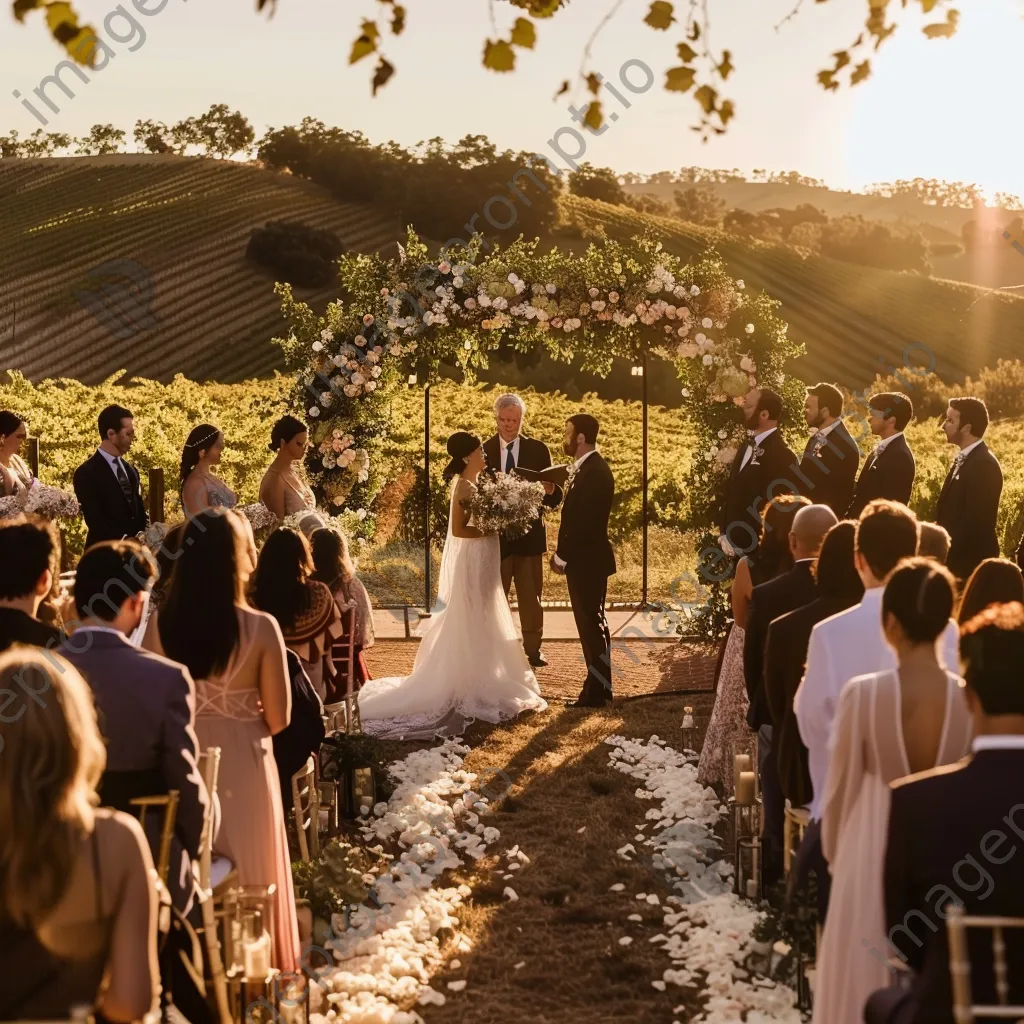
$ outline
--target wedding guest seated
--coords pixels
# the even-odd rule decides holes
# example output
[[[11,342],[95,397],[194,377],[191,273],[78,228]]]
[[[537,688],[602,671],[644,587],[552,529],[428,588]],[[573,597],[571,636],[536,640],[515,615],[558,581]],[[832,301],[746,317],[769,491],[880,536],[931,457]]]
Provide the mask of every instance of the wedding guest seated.
[[[794,698],[804,672],[810,635],[815,624],[858,603],[862,599],[864,587],[854,565],[854,540],[856,523],[846,520],[833,527],[826,536],[814,568],[817,596],[814,601],[774,620],[769,627],[765,658],[765,692],[773,724],[773,737],[777,737],[777,766],[782,794],[793,808],[809,808],[813,793],[808,763],[808,752],[801,739],[793,705]],[[818,921],[825,922],[831,879],[828,867],[821,854],[819,822],[810,822],[796,857],[790,880],[790,891],[795,892],[811,872],[816,876]]]
[[[932,522],[922,521],[920,526],[918,554],[924,557],[930,557],[941,564],[945,564],[948,556],[951,541],[950,536],[944,527]]]
[[[73,1007],[85,1005],[103,1021],[136,1022],[157,1008],[159,989],[157,954],[157,901],[152,858],[139,823],[127,814],[95,807],[95,789],[104,769],[105,754],[89,689],[75,668],[58,656],[22,649],[0,654],[0,694],[27,693],[16,714],[0,714],[0,843],[0,961],[4,978],[0,988],[0,1020],[70,1020]]]
[[[826,534],[837,522],[835,514],[827,504],[809,505],[809,499],[784,496],[773,501],[770,505],[795,510],[787,534],[794,565],[790,571],[754,588],[744,646],[744,672],[750,705],[746,721],[751,729],[757,731],[758,761],[763,802],[764,861],[762,874],[766,887],[782,875],[783,864],[784,800],[779,783],[772,725],[764,688],[765,651],[768,629],[773,619],[810,602],[817,596],[812,568]],[[766,518],[766,527],[785,529],[782,524],[773,524],[770,510]]]
[[[198,744],[195,732],[195,688],[187,667],[131,645],[128,638],[141,623],[157,568],[151,554],[136,541],[101,542],[84,553],[77,569],[73,595],[80,625],[65,644],[65,656],[80,671],[92,690],[107,750],[106,767],[99,788],[101,804],[134,814],[131,799],[179,790],[179,797],[168,886],[174,905],[186,915],[192,907],[196,880],[192,866],[198,862],[200,836],[210,800],[196,766]],[[161,815],[149,814],[148,822],[151,850],[158,851]]]
[[[241,885],[276,886],[274,967],[294,971],[300,949],[284,815],[271,737],[287,727],[291,713],[285,645],[274,617],[246,605],[240,568],[245,555],[245,541],[235,515],[228,513],[192,521],[186,526],[181,549],[164,603],[150,617],[144,646],[187,666],[197,688],[196,732],[201,748],[221,748],[218,788],[222,818],[214,849],[235,864]]]
[[[1003,603],[1024,602],[1024,574],[1014,562],[1003,558],[989,558],[981,562],[971,575],[964,589],[957,614],[957,622],[961,627],[992,604]]]
[[[699,759],[697,779],[702,786],[713,786],[723,798],[731,794],[734,777],[733,759],[735,755],[749,751],[756,742],[747,725],[749,702],[744,676],[743,655],[746,629],[752,594],[755,587],[789,571],[794,566],[789,543],[789,531],[792,515],[810,500],[786,501],[780,498],[766,506],[754,549],[738,559],[730,590],[730,599],[733,621],[716,672],[715,701]]]
[[[1024,829],[1024,688],[1021,684],[1021,666],[1024,662],[1024,605],[1013,603],[992,606],[964,625],[961,638],[967,701],[973,720],[972,757],[957,764],[911,776],[893,784],[884,873],[885,926],[889,935],[884,947],[874,951],[881,962],[897,956],[914,971],[909,989],[879,988],[867,1001],[864,1017],[868,1024],[953,1024],[946,908],[954,901],[962,904],[967,915],[1024,917],[1024,859],[1015,855]],[[991,930],[968,931],[971,1003],[997,1003]],[[1019,929],[1005,929],[1007,1003],[1024,1004],[1024,938]]]
[[[59,540],[53,524],[47,520],[18,517],[0,520],[0,644],[0,652],[15,644],[23,644],[41,647],[54,647],[62,640],[59,629],[39,621],[38,612],[41,603],[51,590],[54,552],[58,549]]]
[[[961,692],[963,681],[954,670],[939,664],[936,642],[948,625],[955,601],[955,582],[950,572],[931,559],[916,557],[900,563],[885,584],[881,609],[884,634],[898,661],[896,668],[853,678],[842,690],[838,704],[826,794],[822,808],[821,845],[833,877],[828,912],[817,954],[813,1021],[817,1024],[861,1024],[866,999],[889,978],[886,963],[871,952],[886,945],[882,876],[890,805],[890,783],[909,774],[955,763],[968,752],[971,736],[970,713]]]
[[[282,806],[286,821],[290,820],[293,801],[291,782],[293,775],[303,767],[311,755],[317,756],[327,732],[324,722],[324,705],[311,683],[298,656],[292,650],[287,650],[287,673],[290,685],[291,701],[291,716],[287,727],[273,736],[273,748],[282,797]]]
[[[21,449],[28,436],[27,424],[20,416],[8,410],[0,410],[0,497],[17,495],[31,486],[34,478],[30,468],[20,455]]]
[[[812,626],[804,674],[792,703],[802,741],[807,748],[812,790],[809,826],[799,856],[800,864],[821,865],[820,825],[832,739],[833,724],[842,689],[851,677],[895,668],[895,656],[884,635],[881,610],[884,581],[900,561],[916,554],[919,537],[917,518],[905,505],[886,499],[875,499],[866,506],[856,526],[854,555],[857,572],[865,588],[861,602]],[[959,665],[957,627],[950,620],[940,640],[940,662],[953,671]],[[823,911],[828,901],[824,899],[818,908]]]
[[[321,700],[326,699],[326,680],[334,673],[329,651],[332,641],[342,635],[341,617],[333,596],[325,584],[313,578],[314,567],[308,541],[300,531],[280,527],[269,536],[260,554],[250,584],[251,601],[255,607],[273,616],[281,628],[286,646],[298,655],[305,671]]]
[[[332,593],[341,613],[351,611],[354,636],[354,685],[357,690],[371,677],[365,661],[364,650],[374,644],[373,610],[368,593],[358,577],[349,552],[348,540],[342,532],[333,528],[321,528],[312,533],[310,544],[315,571],[312,578],[325,584]],[[328,704],[341,699],[344,694],[339,692],[337,687],[331,686],[327,699]]]

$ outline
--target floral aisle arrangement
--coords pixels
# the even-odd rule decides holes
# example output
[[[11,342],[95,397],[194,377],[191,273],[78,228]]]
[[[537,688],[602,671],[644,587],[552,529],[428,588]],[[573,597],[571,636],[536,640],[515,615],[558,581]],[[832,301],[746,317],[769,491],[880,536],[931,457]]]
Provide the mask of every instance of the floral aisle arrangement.
[[[651,357],[668,361],[680,379],[686,411],[699,430],[698,454],[691,467],[693,513],[679,528],[699,531],[698,551],[717,552],[715,523],[731,461],[745,435],[739,407],[747,390],[762,384],[781,391],[795,414],[799,407],[799,383],[785,380],[785,367],[800,351],[776,313],[778,303],[764,294],[752,295],[728,273],[714,250],[687,264],[650,237],[593,243],[580,255],[558,250],[543,252],[537,242],[518,241],[505,248],[483,248],[478,238],[436,260],[412,233],[397,259],[387,261],[377,255],[347,255],[338,262],[343,299],[331,304],[322,317],[294,299],[288,285],[279,285],[291,330],[287,339],[277,339],[298,374],[292,404],[309,423],[311,442],[307,468],[324,505],[370,508],[383,483],[377,456],[385,446],[390,423],[390,397],[399,386],[432,381],[442,362],[471,379],[503,342],[525,352],[540,346],[552,357],[605,376],[618,356],[647,366]],[[708,586],[698,627],[707,635],[719,635],[726,617],[724,591]],[[362,532],[372,530],[372,517],[366,517]]]
[[[32,485],[16,495],[0,499],[0,518],[8,518],[21,514],[34,515],[53,520],[74,521],[80,514],[80,507],[75,495],[55,487],[43,484],[37,479],[32,481]]]
[[[498,472],[493,475],[482,476],[476,489],[468,499],[463,499],[462,504],[469,515],[471,525],[487,534],[500,533],[511,539],[523,536],[529,531],[539,517],[541,505],[545,493],[542,485],[519,479],[512,475]]]

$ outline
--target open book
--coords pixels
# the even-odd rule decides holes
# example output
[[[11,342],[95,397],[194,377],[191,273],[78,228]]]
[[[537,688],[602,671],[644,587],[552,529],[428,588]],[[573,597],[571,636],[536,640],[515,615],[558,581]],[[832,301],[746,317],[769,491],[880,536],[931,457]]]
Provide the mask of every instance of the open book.
[[[559,487],[564,487],[571,468],[571,464],[552,466],[539,471],[518,467],[514,468],[514,474],[523,479],[534,482],[550,482]]]

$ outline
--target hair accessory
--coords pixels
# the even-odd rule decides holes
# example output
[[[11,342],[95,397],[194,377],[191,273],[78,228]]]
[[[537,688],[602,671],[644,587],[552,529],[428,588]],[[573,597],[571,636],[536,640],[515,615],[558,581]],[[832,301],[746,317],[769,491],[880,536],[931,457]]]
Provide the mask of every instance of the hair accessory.
[[[185,444],[183,448],[200,448],[208,442],[215,439],[220,434],[220,430],[215,430],[215,431],[195,442]]]
[[[927,587],[931,580],[938,573],[930,566],[927,575],[923,578],[918,590],[916,602],[916,609],[918,613],[923,615],[925,610],[924,605]]]

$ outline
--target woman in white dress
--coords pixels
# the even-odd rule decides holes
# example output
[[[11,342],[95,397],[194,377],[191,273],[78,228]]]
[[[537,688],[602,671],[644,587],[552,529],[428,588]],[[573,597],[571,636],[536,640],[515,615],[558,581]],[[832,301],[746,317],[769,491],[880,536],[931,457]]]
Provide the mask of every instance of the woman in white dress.
[[[486,461],[479,437],[460,431],[448,439],[447,448],[451,461],[445,470],[445,479],[453,479],[448,532],[439,573],[438,612],[419,647],[411,676],[369,680],[358,694],[363,731],[379,737],[412,739],[459,735],[475,718],[494,723],[511,719],[526,710],[543,710],[547,707],[525,656],[501,582],[499,537],[495,534],[485,535],[471,525],[461,502],[471,495]]]
[[[915,558],[902,561],[887,581],[881,605],[885,635],[897,656],[898,668],[851,679],[840,692],[822,819],[822,847],[833,877],[828,912],[817,962],[813,1021],[817,1024],[862,1024],[865,1002],[872,992],[892,982],[886,962],[891,954],[885,927],[883,880],[891,781],[958,760],[969,751],[972,731],[969,711],[962,692],[963,680],[939,662],[936,646],[954,608],[955,584],[949,571],[929,558]]]
[[[212,467],[219,464],[224,446],[223,433],[215,426],[208,424],[200,424],[191,431],[183,448],[180,467],[180,490],[182,507],[186,517],[191,519],[210,509],[231,508],[237,505],[237,497],[227,484],[212,472]]]
[[[326,524],[316,511],[315,495],[301,472],[302,460],[308,444],[307,426],[294,416],[286,415],[274,422],[271,435],[270,450],[276,453],[276,457],[266,471],[260,485],[259,500],[282,522],[288,517],[307,511],[311,514],[300,523],[302,531],[308,538],[314,530]]]

